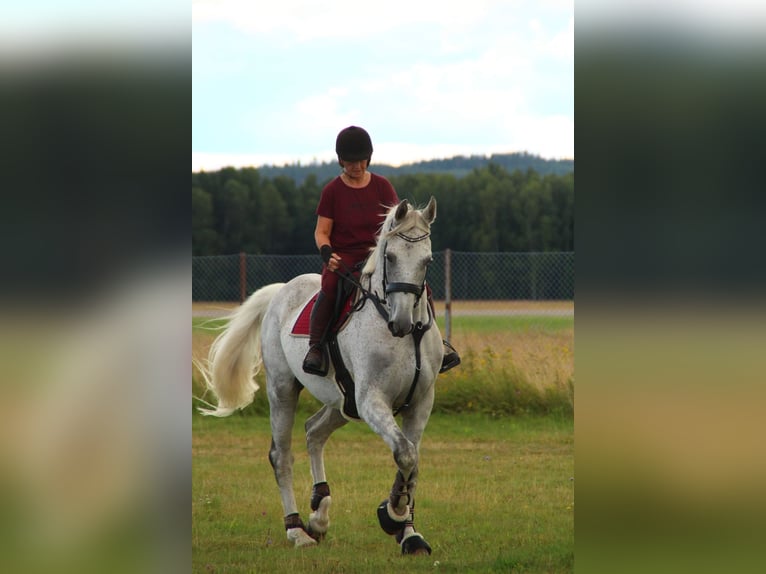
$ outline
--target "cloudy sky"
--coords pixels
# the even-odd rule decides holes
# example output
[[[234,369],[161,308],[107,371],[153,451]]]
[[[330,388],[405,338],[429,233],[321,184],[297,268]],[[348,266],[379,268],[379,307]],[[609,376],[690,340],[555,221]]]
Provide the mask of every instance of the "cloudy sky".
[[[193,79],[192,170],[214,170],[227,165],[240,166],[333,160],[336,132],[350,124],[361,125],[371,133],[375,150],[374,161],[396,165],[420,160],[464,155],[525,151],[549,158],[574,158],[574,101],[573,74],[574,0],[373,0],[281,0],[270,2],[243,0],[192,0]]]

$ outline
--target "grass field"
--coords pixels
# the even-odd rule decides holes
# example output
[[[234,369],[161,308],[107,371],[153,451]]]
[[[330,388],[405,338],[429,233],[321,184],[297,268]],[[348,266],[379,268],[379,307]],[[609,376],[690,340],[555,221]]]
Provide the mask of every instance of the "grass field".
[[[381,439],[361,423],[350,423],[330,437],[325,457],[333,499],[329,537],[317,547],[296,550],[287,542],[282,524],[282,510],[274,477],[267,459],[270,437],[267,417],[236,415],[224,420],[193,416],[193,445],[192,556],[194,573],[383,573],[405,569],[410,572],[572,572],[574,540],[573,421],[570,417],[489,417],[479,414],[450,415],[434,414],[422,442],[416,517],[416,526],[434,549],[429,557],[402,557],[394,540],[380,529],[375,514],[376,505],[387,496],[396,471],[390,452]],[[307,518],[311,481],[302,427],[305,417],[298,416],[294,435],[295,489],[303,519]]]
[[[389,491],[396,471],[390,450],[362,423],[349,424],[332,435],[325,452],[328,477],[333,494],[332,523],[328,537],[319,547],[297,550],[288,545],[282,524],[282,510],[274,477],[267,459],[270,437],[266,393],[258,392],[253,404],[228,419],[210,419],[193,415],[193,572],[259,573],[264,572],[322,573],[391,572],[404,568],[413,572],[571,572],[573,568],[574,483],[573,479],[574,325],[570,302],[552,309],[511,303],[499,308],[496,301],[453,306],[452,341],[462,356],[462,365],[438,377],[434,411],[422,442],[416,524],[434,549],[431,557],[400,557],[398,545],[378,527],[374,509]],[[295,488],[303,519],[307,518],[311,481],[302,424],[320,405],[306,393],[302,393],[294,436]],[[224,320],[196,316],[193,320],[193,357],[202,359]],[[197,397],[205,392],[196,374],[191,388]],[[443,333],[444,317],[437,318]]]

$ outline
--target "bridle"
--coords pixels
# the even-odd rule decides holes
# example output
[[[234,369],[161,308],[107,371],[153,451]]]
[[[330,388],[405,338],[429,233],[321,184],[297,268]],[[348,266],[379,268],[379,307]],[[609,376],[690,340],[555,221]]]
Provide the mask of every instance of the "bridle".
[[[362,296],[352,308],[352,312],[356,312],[362,308],[368,299],[372,302],[383,319],[387,322],[389,318],[385,306],[388,302],[384,297],[390,294],[398,292],[411,293],[415,295],[415,303],[413,308],[417,308],[426,284],[425,277],[423,281],[420,285],[404,282],[394,282],[388,283],[387,276],[387,262],[385,248],[382,255],[383,261],[383,269],[382,288],[385,296],[382,298],[370,289],[366,288],[355,278],[352,270],[341,260],[341,264],[346,271],[341,275],[344,279],[358,288]],[[414,237],[408,236],[401,233],[396,233],[397,236],[408,242],[413,243],[427,239],[430,235],[430,230],[421,235]]]
[[[382,284],[383,290],[386,296],[392,293],[402,292],[403,293],[410,293],[414,294],[416,298],[414,307],[417,307],[425,287],[425,278],[420,285],[404,282],[393,282],[389,283],[387,277],[387,261],[385,249],[383,255],[383,275]],[[410,243],[415,243],[426,239],[431,236],[429,231],[419,236],[413,238],[402,233],[396,233],[397,236]]]

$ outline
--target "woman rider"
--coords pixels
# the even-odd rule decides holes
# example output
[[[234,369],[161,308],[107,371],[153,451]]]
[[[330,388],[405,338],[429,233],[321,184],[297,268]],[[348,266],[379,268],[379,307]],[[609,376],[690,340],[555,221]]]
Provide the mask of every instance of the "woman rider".
[[[367,171],[373,150],[371,138],[365,129],[355,126],[350,126],[340,131],[336,139],[336,152],[342,173],[327,184],[322,191],[316,212],[317,222],[314,235],[316,244],[324,263],[321,280],[321,287],[310,317],[309,350],[303,362],[304,372],[322,375],[326,373],[321,342],[333,313],[340,275],[334,272],[342,265],[350,270],[365,260],[376,243],[376,235],[385,217],[387,209],[400,203],[397,194],[390,182],[382,176]],[[458,365],[460,360],[453,348],[447,344],[441,372]],[[428,292],[429,302],[433,308],[429,287]]]

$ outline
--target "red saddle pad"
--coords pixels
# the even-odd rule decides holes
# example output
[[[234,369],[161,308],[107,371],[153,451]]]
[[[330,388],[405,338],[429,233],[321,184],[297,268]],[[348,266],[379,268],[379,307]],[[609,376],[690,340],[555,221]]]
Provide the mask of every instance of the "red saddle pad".
[[[318,294],[318,291],[304,306],[299,315],[290,333],[295,336],[309,336],[310,316]],[[354,297],[353,294],[347,298],[337,321],[333,328],[336,331],[340,331],[347,321]]]

